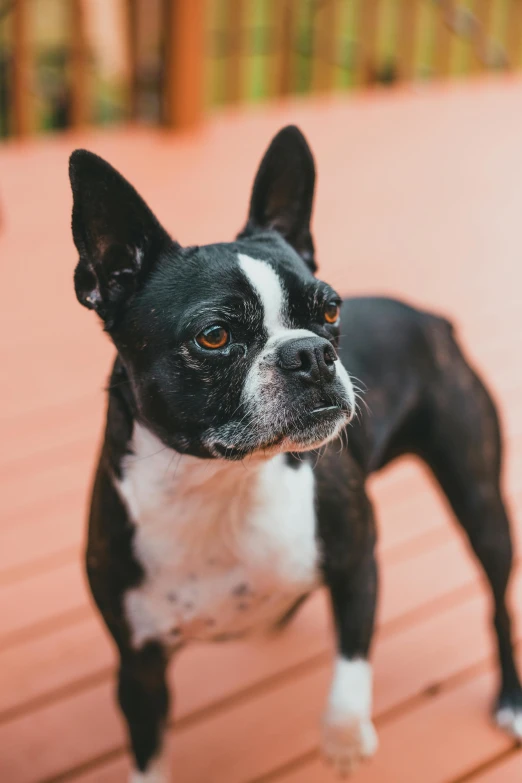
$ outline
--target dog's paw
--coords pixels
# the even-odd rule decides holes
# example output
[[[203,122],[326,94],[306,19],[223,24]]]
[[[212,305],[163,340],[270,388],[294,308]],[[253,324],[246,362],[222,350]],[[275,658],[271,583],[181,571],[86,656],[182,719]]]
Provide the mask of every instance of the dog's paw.
[[[511,693],[502,693],[498,701],[495,711],[494,716],[497,726],[505,731],[522,743],[522,692],[518,691]]]
[[[327,762],[333,765],[335,770],[341,777],[345,777],[352,773],[359,765],[363,761],[373,756],[377,749],[378,743],[377,735],[372,720],[354,715],[335,720],[326,716],[322,724],[322,752]]]
[[[148,765],[145,771],[135,770],[130,773],[129,783],[170,783],[171,778],[167,758],[163,756],[152,760]]]

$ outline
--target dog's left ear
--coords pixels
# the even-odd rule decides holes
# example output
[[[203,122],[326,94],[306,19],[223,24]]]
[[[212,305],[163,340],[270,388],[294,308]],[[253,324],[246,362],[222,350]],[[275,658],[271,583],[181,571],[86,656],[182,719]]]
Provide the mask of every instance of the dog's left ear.
[[[274,137],[262,160],[254,182],[247,225],[240,236],[252,234],[257,229],[273,229],[280,233],[304,260],[312,271],[316,272],[315,253],[310,228],[315,182],[315,168],[313,156],[304,136],[296,126],[286,126]]]
[[[80,303],[96,312],[103,319],[107,331],[113,327],[125,305],[142,286],[162,252],[171,247],[179,247],[162,227],[150,209],[129,182],[107,162],[93,153],[77,149],[70,157],[69,172],[73,195],[72,229],[74,241],[80,257],[75,272],[75,290]]]

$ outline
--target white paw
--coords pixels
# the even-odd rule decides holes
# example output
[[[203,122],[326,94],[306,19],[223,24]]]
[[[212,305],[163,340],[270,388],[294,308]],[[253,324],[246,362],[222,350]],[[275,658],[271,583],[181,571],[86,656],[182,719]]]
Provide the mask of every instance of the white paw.
[[[522,742],[522,710],[507,706],[505,706],[498,709],[495,715],[495,719],[498,726]]]
[[[342,720],[333,720],[327,717],[323,720],[322,729],[322,751],[327,761],[332,764],[335,770],[342,778],[353,772],[361,762],[373,756],[378,746],[377,735],[371,719],[355,716],[346,717]]]
[[[132,771],[129,779],[129,783],[170,783],[170,775],[166,758],[162,757],[160,758],[152,759],[145,771],[136,770]]]

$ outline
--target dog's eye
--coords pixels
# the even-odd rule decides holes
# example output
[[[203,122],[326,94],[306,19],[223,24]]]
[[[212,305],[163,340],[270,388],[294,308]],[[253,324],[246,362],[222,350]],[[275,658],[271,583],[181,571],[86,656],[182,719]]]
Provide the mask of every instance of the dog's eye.
[[[196,341],[202,348],[213,350],[225,347],[229,341],[230,335],[226,328],[219,324],[215,324],[205,329],[196,336]]]
[[[335,324],[339,321],[340,315],[340,307],[338,303],[334,301],[331,301],[326,304],[324,311],[324,317],[325,321],[329,324]]]

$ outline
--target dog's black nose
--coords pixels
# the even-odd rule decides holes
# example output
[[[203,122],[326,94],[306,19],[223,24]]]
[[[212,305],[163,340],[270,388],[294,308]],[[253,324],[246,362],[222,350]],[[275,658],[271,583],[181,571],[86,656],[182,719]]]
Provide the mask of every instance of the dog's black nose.
[[[286,341],[280,347],[278,353],[278,363],[281,368],[298,376],[307,384],[317,384],[331,381],[336,375],[335,361],[337,357],[333,346],[324,338],[311,336]]]

